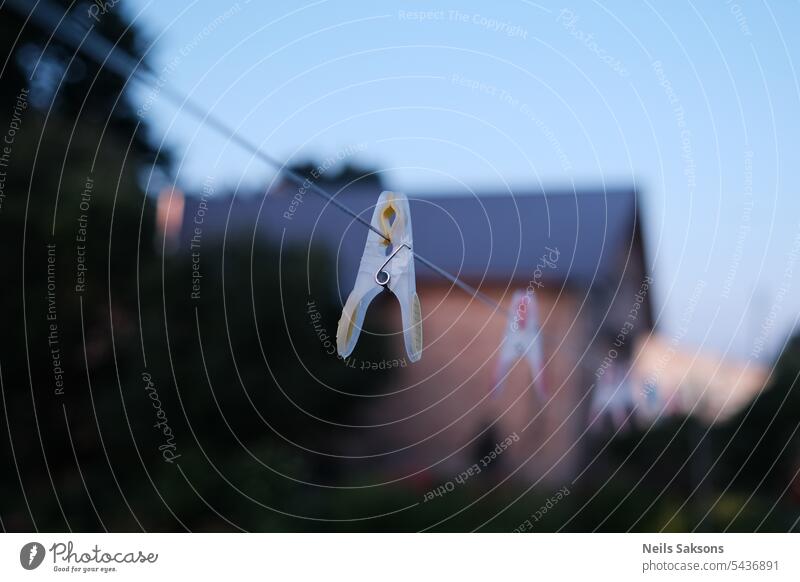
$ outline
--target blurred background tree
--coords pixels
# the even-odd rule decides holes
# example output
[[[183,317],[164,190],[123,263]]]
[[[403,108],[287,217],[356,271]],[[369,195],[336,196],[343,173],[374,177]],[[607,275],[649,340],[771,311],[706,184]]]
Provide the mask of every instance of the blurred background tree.
[[[128,319],[135,314],[137,258],[144,264],[152,260],[153,210],[139,183],[140,172],[150,167],[165,172],[166,163],[149,144],[123,90],[124,80],[85,59],[32,25],[23,25],[24,18],[5,7],[0,14],[0,42],[4,63],[0,88],[0,128],[4,133],[16,118],[18,129],[9,148],[5,198],[0,217],[5,266],[12,275],[2,287],[1,343],[4,411],[12,441],[3,451],[4,460],[20,474],[4,471],[0,507],[10,529],[99,527],[81,479],[104,471],[105,477],[93,484],[92,497],[102,499],[111,477],[98,427],[106,438],[112,435],[103,415],[117,391],[110,331],[115,315]],[[96,26],[98,31],[134,54],[141,55],[141,37],[114,11],[108,12]],[[86,291],[76,293],[79,244],[85,244]],[[54,249],[53,296],[48,298],[48,244]],[[63,369],[64,395],[56,395],[54,364]],[[135,326],[123,325],[117,329],[121,341],[134,338]],[[69,9],[76,20],[88,21],[85,3]],[[51,324],[57,325],[57,342],[50,343]],[[86,233],[79,233],[81,215],[86,215]],[[74,3],[62,1],[58,4],[65,10]],[[79,234],[86,236],[86,243],[78,242]],[[57,319],[47,320],[52,309]]]
[[[325,171],[325,163],[311,160],[307,160],[290,165],[290,169],[296,173],[325,188],[333,190],[349,186],[356,183],[360,186],[371,185],[377,194],[383,189],[382,175],[371,168],[350,162],[335,165],[333,171]],[[358,191],[370,191],[366,189]]]
[[[144,189],[168,182],[171,170],[168,153],[153,149],[146,118],[139,118],[124,80],[54,40],[6,8],[0,11],[0,44],[5,63],[0,86],[0,131],[4,132],[22,111],[7,170],[0,226],[7,278],[0,291],[0,371],[2,375],[3,439],[0,517],[6,530],[88,530],[288,528],[289,514],[322,512],[309,502],[314,493],[302,482],[329,484],[340,478],[336,457],[312,454],[315,450],[336,452],[337,437],[350,438],[346,429],[314,420],[346,424],[363,398],[343,395],[311,380],[309,370],[331,386],[356,385],[367,394],[371,384],[323,351],[306,313],[305,257],[284,256],[284,271],[278,274],[278,252],[239,241],[203,249],[203,302],[190,303],[191,265],[186,253],[163,257],[155,252],[154,203]],[[94,30],[139,60],[147,40],[117,6],[100,15]],[[178,460],[168,464],[161,456],[165,438],[142,378],[149,373],[174,439]],[[333,292],[322,277],[315,287],[315,301],[328,330],[334,330],[338,315]],[[90,23],[86,4],[62,0],[58,4],[80,22]],[[77,292],[79,245],[85,245],[85,288]],[[54,249],[54,296],[48,297],[48,244]],[[313,272],[326,273],[328,261],[315,251],[309,259]],[[64,380],[63,394],[57,394],[53,357],[57,353]],[[51,322],[57,325],[57,342],[50,342]],[[372,357],[380,356],[380,342],[374,342]],[[47,320],[52,307],[57,319]]]

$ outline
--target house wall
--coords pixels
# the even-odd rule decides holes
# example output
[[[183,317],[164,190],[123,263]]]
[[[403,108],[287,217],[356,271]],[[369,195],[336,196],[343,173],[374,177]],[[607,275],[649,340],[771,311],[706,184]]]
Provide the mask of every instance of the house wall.
[[[457,289],[424,283],[417,286],[422,306],[425,349],[421,361],[399,370],[394,382],[399,393],[381,400],[372,410],[370,421],[377,423],[393,423],[381,432],[388,450],[402,449],[388,456],[389,469],[403,475],[424,469],[448,478],[458,474],[484,455],[481,448],[488,448],[515,432],[520,438],[493,463],[506,474],[518,468],[516,476],[532,482],[542,477],[548,484],[561,485],[579,471],[582,447],[576,440],[585,426],[585,406],[588,402],[585,366],[576,366],[588,339],[586,319],[574,296],[568,292],[537,291],[544,339],[545,363],[544,376],[552,396],[546,401],[539,400],[532,389],[530,371],[523,360],[514,367],[501,392],[495,396],[490,395],[499,346],[507,325],[506,315],[494,314],[491,308]],[[510,313],[512,289],[505,292],[499,287],[482,287],[483,292],[500,302]],[[395,349],[402,354],[402,339],[397,336]],[[491,435],[481,437],[481,432],[493,423]]]

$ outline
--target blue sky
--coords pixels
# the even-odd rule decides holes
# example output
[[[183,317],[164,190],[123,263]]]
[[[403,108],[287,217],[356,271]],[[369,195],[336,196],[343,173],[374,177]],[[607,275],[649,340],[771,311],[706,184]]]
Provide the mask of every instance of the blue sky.
[[[166,83],[192,96],[280,159],[346,156],[384,169],[390,186],[411,192],[518,187],[600,187],[635,183],[640,190],[660,328],[691,350],[700,347],[741,356],[751,355],[755,339],[762,336],[771,351],[778,348],[800,313],[800,167],[796,137],[800,131],[800,92],[795,62],[800,53],[795,23],[800,22],[800,2],[699,2],[625,3],[567,2],[548,6],[520,0],[495,5],[483,2],[235,2],[207,0],[175,3],[131,0],[124,7],[153,36],[153,62]],[[136,95],[155,134],[179,154],[178,183],[192,189],[212,174],[219,185],[262,184],[274,175],[269,168],[176,111],[158,96],[139,90]]]

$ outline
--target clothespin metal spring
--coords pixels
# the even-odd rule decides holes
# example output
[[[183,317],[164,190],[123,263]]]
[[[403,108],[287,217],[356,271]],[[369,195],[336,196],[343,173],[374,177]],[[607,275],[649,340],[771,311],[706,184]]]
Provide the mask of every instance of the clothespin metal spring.
[[[398,252],[404,247],[405,247],[411,250],[411,246],[406,243],[402,243],[397,247],[379,268],[374,277],[376,284],[386,287],[390,280],[391,276],[388,272],[384,270],[387,265]]]

